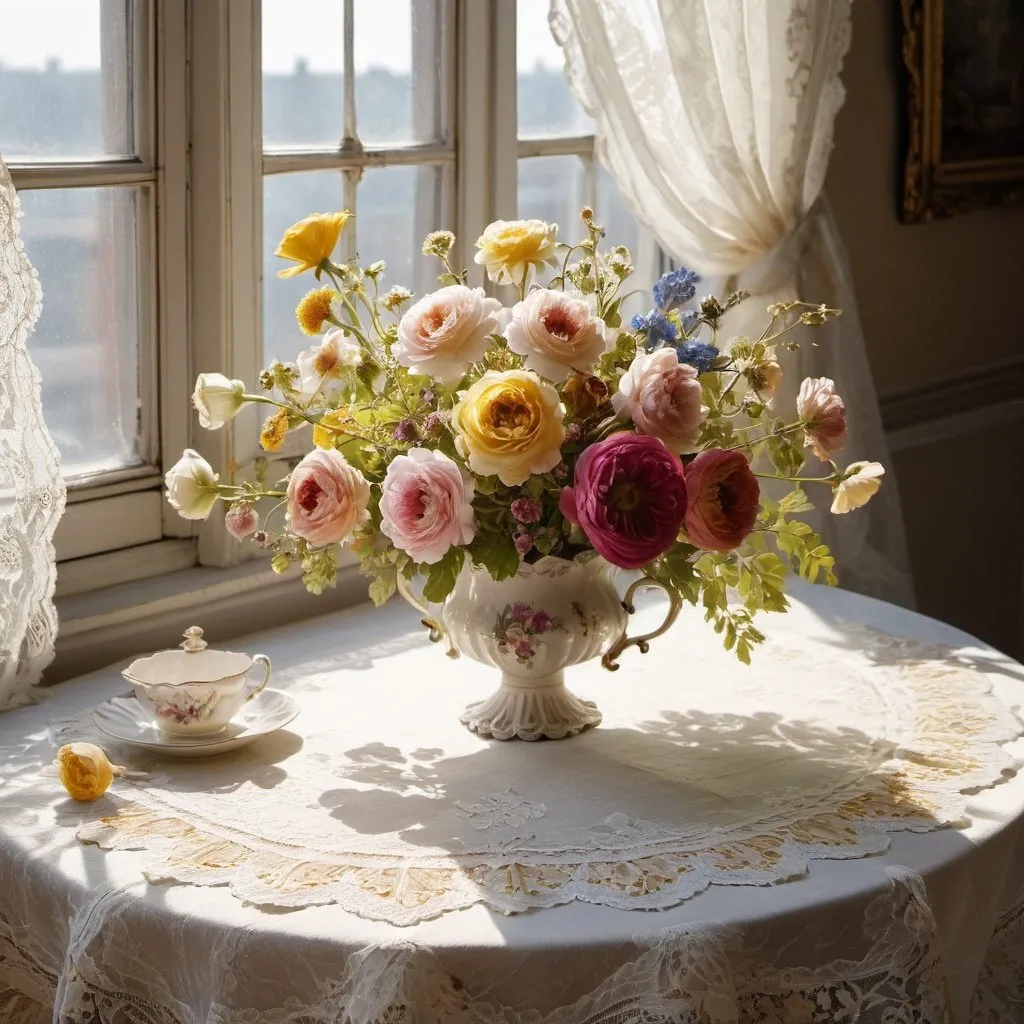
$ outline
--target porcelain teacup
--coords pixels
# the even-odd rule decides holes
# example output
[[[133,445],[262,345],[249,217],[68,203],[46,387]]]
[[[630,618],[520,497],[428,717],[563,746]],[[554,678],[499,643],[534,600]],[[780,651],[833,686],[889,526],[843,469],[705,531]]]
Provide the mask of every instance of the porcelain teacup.
[[[268,684],[271,671],[270,660],[262,653],[251,657],[246,654],[208,649],[199,627],[189,627],[179,650],[167,650],[133,661],[121,674],[133,685],[137,701],[149,714],[158,729],[167,734],[195,737],[214,734],[224,729],[243,704],[257,696]],[[248,686],[247,674],[257,663],[264,668],[263,680],[254,686]]]

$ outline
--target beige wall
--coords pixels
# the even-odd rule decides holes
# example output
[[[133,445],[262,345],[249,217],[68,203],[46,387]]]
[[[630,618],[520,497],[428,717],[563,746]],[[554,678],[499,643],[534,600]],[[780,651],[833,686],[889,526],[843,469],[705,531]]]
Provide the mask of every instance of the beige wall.
[[[839,115],[827,189],[849,253],[871,363],[882,399],[912,392],[943,393],[934,386],[1024,355],[1024,207],[984,210],[925,225],[905,226],[897,219],[901,175],[898,4],[884,0],[861,0],[853,5],[853,43],[843,71],[848,97]],[[893,460],[901,484],[919,609],[954,623],[1007,650],[1022,654],[1020,605],[1024,565],[1024,418],[1005,418],[985,426],[983,413],[967,418],[959,435],[936,421],[932,442],[927,427],[916,429],[924,441],[898,451]],[[985,407],[984,390],[973,404]]]

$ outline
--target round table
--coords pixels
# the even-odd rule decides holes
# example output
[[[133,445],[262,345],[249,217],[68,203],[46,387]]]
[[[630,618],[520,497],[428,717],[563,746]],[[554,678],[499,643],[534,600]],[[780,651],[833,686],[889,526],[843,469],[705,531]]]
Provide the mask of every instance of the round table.
[[[494,684],[494,672],[466,660],[448,662],[405,607],[363,608],[232,642],[231,649],[268,653],[277,668],[272,685],[294,693],[304,709],[290,726],[238,752],[204,762],[169,760],[104,740],[113,758],[148,775],[116,784],[94,805],[66,800],[51,763],[56,744],[94,736],[89,709],[127,690],[115,667],[59,686],[49,702],[0,715],[0,1019],[16,1024],[52,1019],[157,1024],[520,1020],[548,1024],[619,1024],[628,1021],[1023,1021],[1024,793],[1021,704],[1024,668],[945,624],[869,599],[796,583],[792,613],[764,619],[769,642],[746,670],[716,650],[717,639],[693,611],[644,658],[632,650],[614,676],[588,664],[569,672],[570,687],[606,711],[599,729],[559,743],[500,744],[471,735],[456,724],[459,710]]]

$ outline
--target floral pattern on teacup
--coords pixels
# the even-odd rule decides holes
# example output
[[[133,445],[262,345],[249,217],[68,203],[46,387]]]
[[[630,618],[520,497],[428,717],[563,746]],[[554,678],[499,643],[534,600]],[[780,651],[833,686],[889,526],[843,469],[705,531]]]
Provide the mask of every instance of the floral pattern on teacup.
[[[211,692],[199,695],[186,692],[169,701],[154,701],[154,708],[156,715],[161,718],[173,720],[177,725],[186,725],[207,720],[211,715],[219,700],[219,693]]]
[[[496,619],[491,635],[498,643],[499,652],[503,654],[512,653],[519,664],[531,666],[536,654],[536,637],[555,630],[565,632],[564,624],[559,617],[550,615],[542,609],[536,609],[528,602],[519,601],[505,606]]]

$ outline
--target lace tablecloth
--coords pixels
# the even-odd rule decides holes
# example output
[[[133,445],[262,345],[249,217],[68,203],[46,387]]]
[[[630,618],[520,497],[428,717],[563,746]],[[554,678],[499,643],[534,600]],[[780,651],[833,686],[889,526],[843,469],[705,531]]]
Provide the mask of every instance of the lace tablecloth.
[[[1018,923],[1024,885],[1020,718],[1024,668],[945,626],[847,593],[803,589],[793,614],[768,620],[770,640],[747,669],[718,648],[718,639],[693,615],[642,657],[634,652],[615,676],[588,665],[571,670],[570,685],[605,711],[601,728],[567,741],[535,744],[487,742],[461,729],[456,712],[496,683],[491,671],[428,647],[411,613],[362,609],[238,642],[239,649],[267,651],[277,666],[274,683],[299,699],[303,712],[288,728],[236,753],[202,761],[173,761],[104,743],[115,760],[148,772],[86,807],[65,800],[50,764],[55,743],[94,736],[88,708],[126,689],[113,670],[62,686],[54,700],[0,717],[0,1012],[4,1021],[47,1020],[53,1003],[68,1020],[277,1024],[338,1021],[528,1021],[532,1024],[624,1024],[628,1021],[1012,1021],[1024,996]]]

